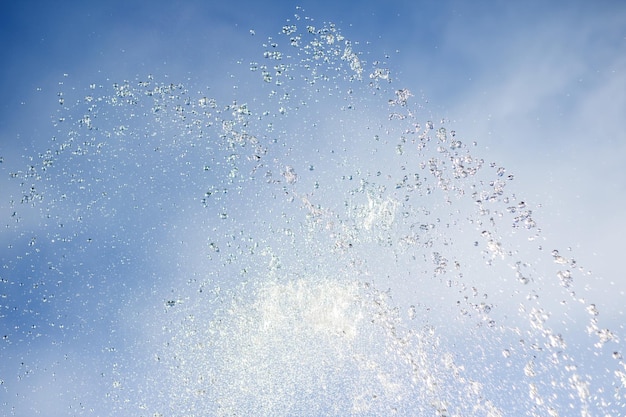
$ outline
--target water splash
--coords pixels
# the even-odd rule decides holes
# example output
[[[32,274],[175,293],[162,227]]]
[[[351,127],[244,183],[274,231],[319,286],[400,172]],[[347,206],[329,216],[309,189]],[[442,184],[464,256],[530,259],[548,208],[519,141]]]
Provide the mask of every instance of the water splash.
[[[475,155],[474,146],[444,120],[437,122],[409,90],[396,84],[386,63],[370,59],[333,24],[316,25],[312,19],[296,16],[246,64],[250,71],[240,83],[257,87],[224,100],[181,84],[163,83],[151,77],[104,86],[93,84],[73,104],[61,93],[50,147],[25,169],[12,175],[23,189],[11,224],[27,249],[5,262],[8,281],[29,263],[32,276],[45,268],[26,309],[17,308],[21,295],[10,294],[8,304],[36,328],[51,327],[55,331],[31,331],[18,324],[6,333],[6,345],[32,343],[43,337],[54,343],[86,343],[80,329],[91,320],[73,312],[78,307],[99,311],[111,324],[99,357],[112,409],[154,415],[523,415],[619,415],[623,409],[626,368],[618,348],[619,336],[600,325],[598,308],[585,298],[577,281],[587,273],[574,259],[540,247],[542,235],[531,203],[516,195],[507,169]],[[42,224],[31,232],[19,224],[31,206],[40,213]]]

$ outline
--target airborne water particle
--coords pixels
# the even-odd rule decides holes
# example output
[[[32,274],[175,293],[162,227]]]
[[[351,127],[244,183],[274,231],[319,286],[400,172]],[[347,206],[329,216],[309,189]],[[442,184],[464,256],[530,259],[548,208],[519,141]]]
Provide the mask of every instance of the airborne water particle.
[[[411,305],[408,310],[408,316],[410,320],[416,319],[415,318],[417,313],[416,308],[414,305]]]
[[[586,309],[589,314],[593,316],[597,316],[599,313],[599,312],[595,304],[591,304],[587,306]]]
[[[295,184],[297,181],[298,177],[293,166],[287,165],[289,166],[286,166],[283,172],[283,176],[284,176],[288,184]]]

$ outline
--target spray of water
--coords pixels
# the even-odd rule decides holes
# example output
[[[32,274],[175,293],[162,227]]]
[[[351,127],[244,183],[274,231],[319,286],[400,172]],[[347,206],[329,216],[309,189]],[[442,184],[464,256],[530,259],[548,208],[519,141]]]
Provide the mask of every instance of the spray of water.
[[[282,416],[357,415],[518,416],[623,415],[626,370],[614,332],[601,326],[595,306],[583,296],[579,280],[589,275],[570,254],[544,247],[533,204],[516,195],[508,170],[479,156],[474,143],[453,130],[446,120],[437,121],[417,96],[396,83],[386,63],[370,58],[332,24],[318,25],[310,18],[295,16],[275,38],[266,40],[260,55],[238,65],[250,66],[235,95],[227,102],[184,85],[145,78],[106,85],[92,85],[72,103],[62,93],[54,138],[27,169],[11,174],[22,186],[21,202],[15,201],[15,229],[29,206],[39,209],[41,235],[21,234],[32,250],[5,265],[15,273],[33,258],[48,266],[41,285],[56,286],[57,300],[35,298],[28,311],[43,311],[50,303],[47,337],[52,343],[81,342],[80,329],[91,320],[71,311],[78,304],[111,324],[101,338],[99,364],[111,410],[155,416]],[[17,326],[5,338],[18,345],[37,338]],[[87,273],[72,277],[78,267]]]

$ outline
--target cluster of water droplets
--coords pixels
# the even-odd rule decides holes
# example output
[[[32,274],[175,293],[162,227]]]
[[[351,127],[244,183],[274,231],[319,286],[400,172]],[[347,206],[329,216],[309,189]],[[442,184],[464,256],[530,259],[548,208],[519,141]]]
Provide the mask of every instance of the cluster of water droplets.
[[[259,57],[238,64],[249,67],[249,75],[227,103],[179,83],[162,83],[152,78],[93,86],[73,103],[61,92],[51,145],[24,170],[11,174],[23,187],[9,226],[18,231],[24,206],[39,208],[41,233],[23,231],[20,238],[32,248],[5,262],[3,286],[15,285],[24,257],[48,264],[43,286],[57,286],[53,312],[66,330],[47,336],[56,343],[85,324],[68,312],[73,303],[101,311],[125,341],[109,336],[104,363],[109,401],[118,409],[150,415],[374,415],[501,416],[623,415],[626,368],[617,346],[618,336],[600,325],[597,308],[581,294],[576,280],[589,274],[573,259],[542,247],[543,238],[531,204],[515,194],[508,170],[477,155],[474,142],[451,129],[445,119],[437,122],[408,89],[397,87],[385,62],[370,58],[332,24],[317,25],[312,19],[298,16],[264,44]],[[8,295],[9,312],[40,322],[47,293],[35,288],[29,308],[20,309]],[[17,325],[5,335],[5,345],[33,340],[38,337]]]

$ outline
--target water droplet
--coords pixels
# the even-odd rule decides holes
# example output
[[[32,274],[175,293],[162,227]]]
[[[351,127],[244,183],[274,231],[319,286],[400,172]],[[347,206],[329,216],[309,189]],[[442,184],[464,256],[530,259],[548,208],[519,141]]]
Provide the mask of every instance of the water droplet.
[[[283,176],[284,176],[288,184],[294,184],[298,181],[298,177],[293,166],[289,166],[286,166],[283,172]]]
[[[535,377],[536,375],[534,368],[534,364],[532,361],[528,361],[524,368],[524,374],[528,377]]]
[[[589,314],[593,316],[598,316],[599,314],[599,312],[595,304],[589,304],[586,309]]]
[[[415,319],[417,312],[416,307],[413,305],[411,305],[408,309],[408,316],[410,320],[411,320]]]
[[[557,276],[559,279],[560,285],[564,287],[565,288],[570,288],[572,284],[573,280],[570,271],[559,271],[557,272]]]

